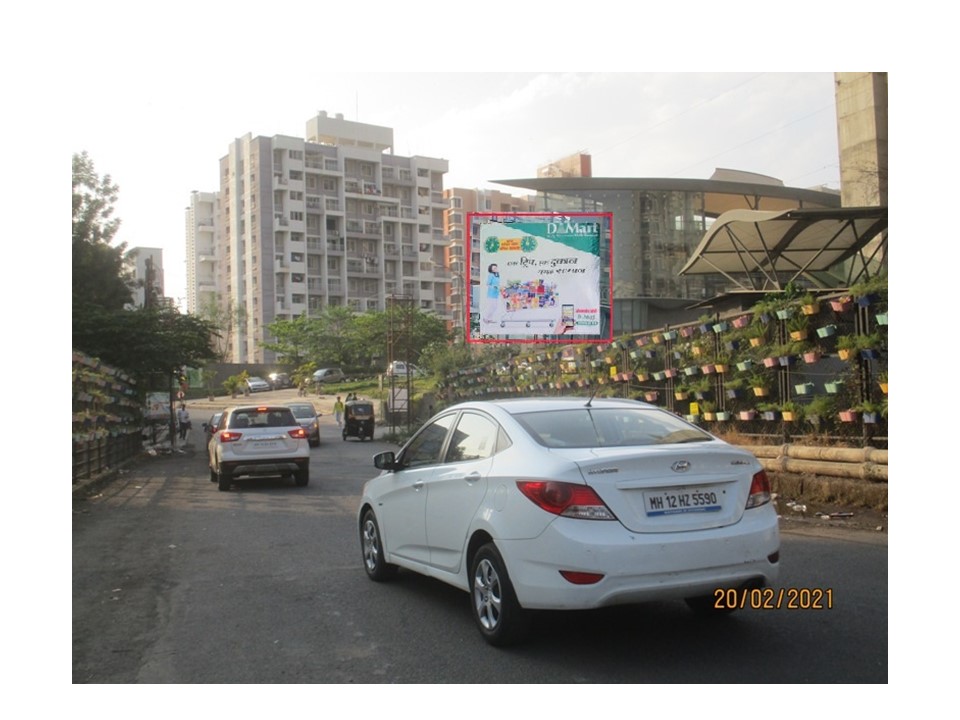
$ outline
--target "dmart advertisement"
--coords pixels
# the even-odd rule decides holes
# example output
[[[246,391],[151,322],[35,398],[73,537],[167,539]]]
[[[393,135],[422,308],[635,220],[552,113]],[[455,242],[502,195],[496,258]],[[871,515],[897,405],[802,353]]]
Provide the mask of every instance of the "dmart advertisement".
[[[583,214],[572,216],[526,218],[519,216],[499,221],[492,219],[479,225],[480,261],[479,286],[473,286],[479,301],[481,336],[520,338],[548,335],[567,336],[595,336],[600,333],[600,247],[603,224],[599,215]]]

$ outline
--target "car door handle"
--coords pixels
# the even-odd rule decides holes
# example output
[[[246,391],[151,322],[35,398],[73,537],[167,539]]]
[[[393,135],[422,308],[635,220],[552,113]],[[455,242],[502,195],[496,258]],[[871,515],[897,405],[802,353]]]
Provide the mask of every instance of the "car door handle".
[[[418,492],[423,488],[424,484],[423,480],[418,480],[413,483],[413,489]]]
[[[464,478],[468,483],[472,483],[477,481],[481,479],[481,474],[475,471],[467,474]]]

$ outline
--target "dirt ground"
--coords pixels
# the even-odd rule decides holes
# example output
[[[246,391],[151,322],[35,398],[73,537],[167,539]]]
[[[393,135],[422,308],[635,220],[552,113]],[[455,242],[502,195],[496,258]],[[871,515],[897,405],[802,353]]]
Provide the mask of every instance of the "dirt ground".
[[[887,484],[781,473],[769,472],[778,511],[784,529],[807,529],[824,528],[870,532],[885,535],[888,531]]]

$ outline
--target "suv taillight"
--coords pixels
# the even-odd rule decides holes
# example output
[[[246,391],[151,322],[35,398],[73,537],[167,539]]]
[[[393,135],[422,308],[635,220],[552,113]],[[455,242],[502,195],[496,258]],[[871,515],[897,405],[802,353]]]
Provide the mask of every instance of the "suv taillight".
[[[525,496],[545,511],[565,517],[594,520],[617,520],[614,515],[598,496],[592,488],[584,485],[555,481],[517,481],[518,488]]]
[[[307,439],[308,435],[306,431],[303,427],[298,427],[298,428],[288,431],[288,433],[292,438],[299,439]]]
[[[767,475],[764,470],[761,470],[754,474],[752,479],[749,496],[746,505],[747,509],[761,506],[771,501],[771,492],[770,483]]]
[[[220,442],[225,443],[233,442],[239,440],[243,433],[225,430],[219,432],[219,438]]]

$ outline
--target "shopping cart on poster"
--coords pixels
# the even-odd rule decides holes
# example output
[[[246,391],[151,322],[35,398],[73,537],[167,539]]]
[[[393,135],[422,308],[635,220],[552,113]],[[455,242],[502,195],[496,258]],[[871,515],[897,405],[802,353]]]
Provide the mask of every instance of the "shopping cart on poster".
[[[501,329],[510,326],[522,326],[526,328],[539,328],[544,326],[550,329],[555,327],[560,317],[560,312],[558,308],[540,308],[536,309],[525,309],[503,312],[497,323]]]

